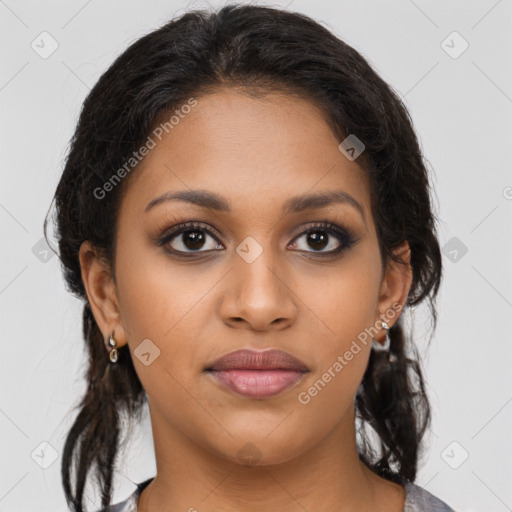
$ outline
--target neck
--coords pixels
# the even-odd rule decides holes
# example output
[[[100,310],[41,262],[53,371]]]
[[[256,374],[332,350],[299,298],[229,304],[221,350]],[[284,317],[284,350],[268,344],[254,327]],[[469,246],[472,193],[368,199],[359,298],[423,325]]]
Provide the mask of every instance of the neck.
[[[313,510],[317,512],[366,510],[399,512],[403,510],[405,496],[403,488],[376,475],[359,460],[356,444],[354,416],[354,409],[330,432],[317,444],[290,460],[269,464],[263,464],[257,460],[251,465],[242,464],[236,457],[231,460],[214,451],[214,447],[204,448],[191,441],[183,432],[173,428],[150,406],[157,467],[157,476],[142,492],[139,502],[138,512],[173,512],[177,511],[226,512],[236,509],[246,512],[259,512],[263,510],[279,510],[283,512],[293,512]]]

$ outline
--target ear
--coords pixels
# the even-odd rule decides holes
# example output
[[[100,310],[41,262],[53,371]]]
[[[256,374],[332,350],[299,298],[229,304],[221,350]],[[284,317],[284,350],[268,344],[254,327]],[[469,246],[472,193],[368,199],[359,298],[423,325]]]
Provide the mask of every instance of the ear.
[[[82,280],[86,289],[88,300],[96,322],[103,335],[106,341],[113,331],[117,342],[117,346],[120,347],[126,343],[126,334],[122,323],[114,279],[110,268],[98,249],[89,241],[84,241],[81,246],[79,252],[79,258],[81,269]],[[105,342],[106,347],[110,348],[107,342]]]
[[[391,327],[397,320],[405,305],[412,282],[412,268],[410,264],[411,251],[408,242],[404,241],[393,253],[400,259],[402,263],[398,263],[391,259],[388,261],[380,290],[377,315],[375,319],[375,324],[380,325],[379,320],[383,320]],[[374,339],[383,345],[386,337],[386,330],[381,328],[381,332]]]

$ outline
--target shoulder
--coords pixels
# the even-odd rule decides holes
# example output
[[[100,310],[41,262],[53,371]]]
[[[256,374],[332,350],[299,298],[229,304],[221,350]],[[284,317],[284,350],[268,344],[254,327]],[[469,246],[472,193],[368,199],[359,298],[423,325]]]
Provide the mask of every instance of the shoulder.
[[[154,478],[151,478],[146,480],[141,483],[136,484],[137,486],[130,496],[121,502],[107,506],[97,512],[137,512],[138,508],[138,504],[140,495],[142,491]]]
[[[404,511],[402,512],[456,512],[444,502],[421,487],[411,482],[407,482],[404,486],[406,495]]]

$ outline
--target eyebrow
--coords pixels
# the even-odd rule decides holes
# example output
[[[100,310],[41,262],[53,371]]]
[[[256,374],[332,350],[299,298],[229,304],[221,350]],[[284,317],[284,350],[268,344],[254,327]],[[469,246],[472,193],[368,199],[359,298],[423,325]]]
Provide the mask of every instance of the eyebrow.
[[[329,190],[324,192],[294,196],[285,201],[283,208],[283,215],[301,212],[312,209],[317,209],[334,204],[348,204],[355,208],[361,215],[366,224],[365,212],[361,204],[352,195],[340,190]],[[194,204],[201,207],[223,212],[232,212],[228,201],[215,193],[204,190],[183,190],[181,191],[167,192],[150,201],[144,210],[147,212],[156,206],[169,201],[182,201]]]

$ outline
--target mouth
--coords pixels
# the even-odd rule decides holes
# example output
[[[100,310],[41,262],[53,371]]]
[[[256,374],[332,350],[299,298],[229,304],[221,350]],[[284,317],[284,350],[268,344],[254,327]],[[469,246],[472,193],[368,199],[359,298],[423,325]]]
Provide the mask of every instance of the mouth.
[[[219,359],[204,369],[206,373],[212,376],[216,383],[236,394],[252,398],[266,398],[278,395],[298,383],[310,370],[302,361],[281,350],[256,351],[252,350],[238,350]]]

